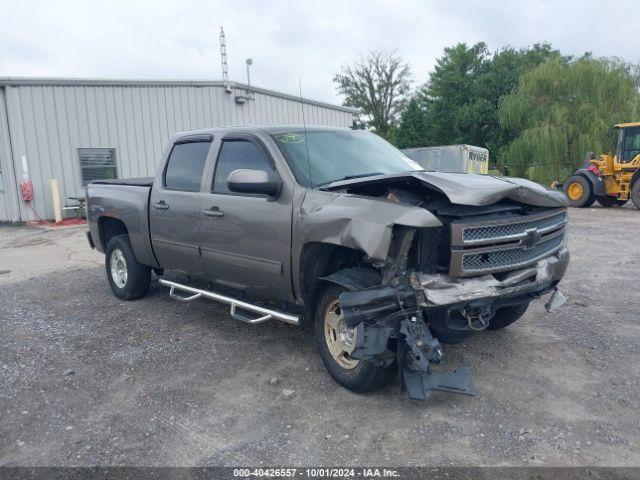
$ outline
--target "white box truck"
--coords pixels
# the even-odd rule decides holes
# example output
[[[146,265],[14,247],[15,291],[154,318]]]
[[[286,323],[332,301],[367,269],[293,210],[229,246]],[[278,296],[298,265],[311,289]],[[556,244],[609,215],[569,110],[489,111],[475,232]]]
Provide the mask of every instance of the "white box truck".
[[[425,169],[442,172],[488,174],[489,152],[486,148],[462,144],[460,145],[440,146],[413,148],[403,149],[402,152]]]

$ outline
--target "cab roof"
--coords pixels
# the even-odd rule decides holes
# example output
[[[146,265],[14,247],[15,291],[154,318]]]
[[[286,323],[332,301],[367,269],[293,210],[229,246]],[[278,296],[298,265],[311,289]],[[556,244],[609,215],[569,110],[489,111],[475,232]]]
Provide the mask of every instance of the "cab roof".
[[[236,125],[212,127],[188,131],[177,132],[183,134],[190,134],[213,133],[226,132],[230,131],[239,132],[247,132],[259,130],[264,131],[271,134],[276,133],[280,133],[294,131],[321,131],[350,130],[350,127],[317,125],[289,124],[281,124],[279,125]]]
[[[616,124],[615,127],[618,128],[636,127],[640,126],[640,122],[627,122],[629,123],[624,123]]]

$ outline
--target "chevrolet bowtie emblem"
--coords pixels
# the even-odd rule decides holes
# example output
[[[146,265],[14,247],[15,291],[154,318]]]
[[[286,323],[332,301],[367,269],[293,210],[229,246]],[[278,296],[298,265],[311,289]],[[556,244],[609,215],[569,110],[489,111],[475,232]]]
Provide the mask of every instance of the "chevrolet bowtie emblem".
[[[525,235],[527,236],[520,241],[520,245],[524,247],[525,249],[529,249],[534,247],[538,244],[541,239],[541,235],[536,228],[526,230]]]

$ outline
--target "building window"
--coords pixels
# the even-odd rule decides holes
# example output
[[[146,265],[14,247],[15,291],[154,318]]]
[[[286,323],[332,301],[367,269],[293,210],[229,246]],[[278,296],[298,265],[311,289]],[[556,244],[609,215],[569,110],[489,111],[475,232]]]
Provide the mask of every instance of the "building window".
[[[94,180],[113,179],[118,178],[117,173],[115,149],[111,148],[79,148],[78,151],[80,162],[82,181],[82,185],[85,186],[90,182]]]

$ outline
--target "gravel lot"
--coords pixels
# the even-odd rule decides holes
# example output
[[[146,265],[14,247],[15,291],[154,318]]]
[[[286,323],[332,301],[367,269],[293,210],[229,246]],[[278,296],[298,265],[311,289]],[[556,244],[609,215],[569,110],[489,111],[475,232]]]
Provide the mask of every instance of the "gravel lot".
[[[165,289],[155,283],[147,299],[122,303],[110,293],[99,254],[88,250],[83,228],[50,229],[0,226],[0,465],[66,466],[73,465],[550,465],[640,466],[640,296],[638,282],[640,267],[640,211],[631,208],[611,209],[570,210],[572,262],[561,288],[570,301],[550,315],[538,301],[518,323],[502,331],[480,333],[462,346],[445,346],[446,366],[469,365],[479,390],[475,398],[437,393],[427,402],[411,401],[400,393],[399,380],[382,391],[360,396],[342,389],[326,374],[309,333],[278,323],[249,326],[230,320],[224,307],[205,301],[182,304],[170,300]]]

